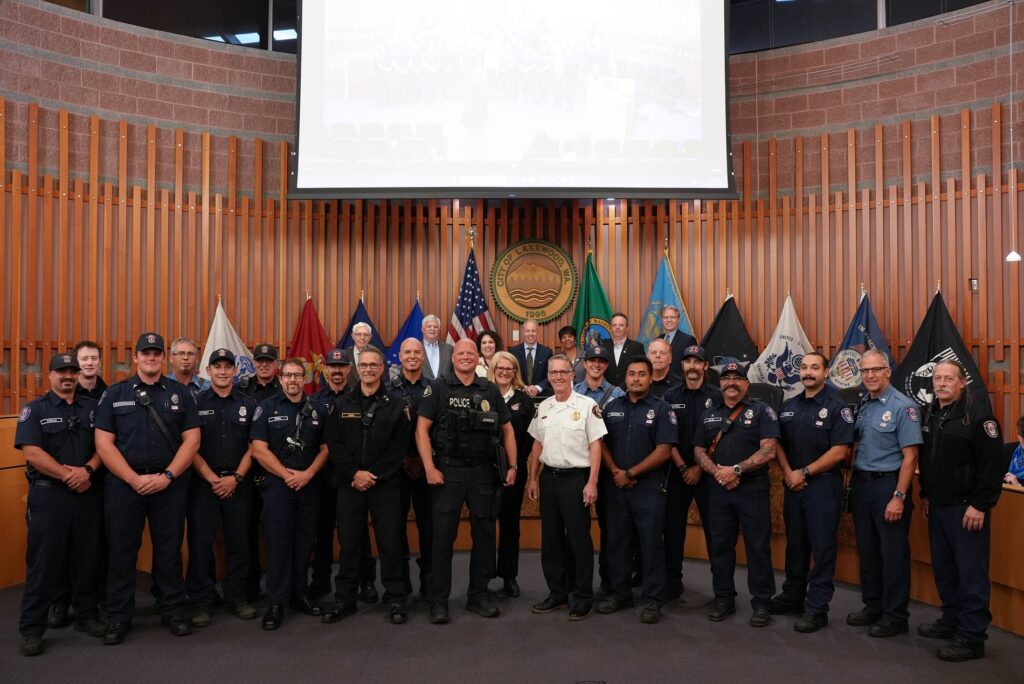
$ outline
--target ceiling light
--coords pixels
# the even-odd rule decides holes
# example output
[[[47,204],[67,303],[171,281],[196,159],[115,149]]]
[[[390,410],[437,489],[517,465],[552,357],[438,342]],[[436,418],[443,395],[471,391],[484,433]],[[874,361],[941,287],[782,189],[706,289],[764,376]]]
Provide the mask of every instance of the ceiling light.
[[[260,41],[260,34],[256,32],[249,33],[242,33],[236,34],[236,38],[241,44],[245,45],[259,43]]]
[[[297,31],[293,28],[274,30],[273,34],[274,40],[278,41],[297,40]]]

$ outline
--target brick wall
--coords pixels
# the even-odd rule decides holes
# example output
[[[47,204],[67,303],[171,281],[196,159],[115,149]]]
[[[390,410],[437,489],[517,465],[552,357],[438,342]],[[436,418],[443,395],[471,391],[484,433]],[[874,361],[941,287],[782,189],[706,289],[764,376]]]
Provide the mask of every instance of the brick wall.
[[[768,140],[778,138],[778,181],[780,194],[792,194],[795,166],[793,138],[804,137],[804,188],[812,191],[821,180],[820,135],[830,136],[829,178],[847,178],[847,129],[856,128],[857,183],[874,187],[874,124],[882,123],[884,139],[883,171],[887,184],[903,177],[901,122],[912,120],[912,178],[931,180],[930,114],[940,118],[940,161],[944,176],[960,176],[960,110],[972,109],[971,174],[992,172],[990,107],[995,101],[1003,104],[1003,167],[1011,165],[1011,122],[1024,122],[1024,97],[1016,96],[1010,110],[1010,92],[1024,94],[1024,7],[1008,5],[998,0],[965,12],[814,44],[733,57],[730,61],[731,125],[736,160],[743,142],[754,145],[753,194],[767,195],[769,165]],[[145,126],[158,125],[158,183],[167,188],[173,183],[173,128],[185,130],[186,185],[195,190],[199,175],[201,132],[212,132],[213,192],[223,192],[227,185],[227,136],[239,136],[238,189],[253,188],[253,137],[269,141],[291,139],[294,127],[295,57],[224,45],[120,24],[34,0],[0,1],[0,91],[7,100],[7,164],[24,169],[27,161],[27,102],[40,103],[40,165],[43,173],[55,173],[57,165],[57,109],[71,111],[71,168],[81,177],[89,165],[89,115],[102,119],[101,178],[117,179],[116,120],[129,121],[129,176],[134,184],[145,177]],[[277,188],[277,145],[266,145],[263,160],[268,192]],[[1024,152],[1018,123],[1012,158],[1019,169]],[[742,168],[737,168],[738,188],[743,188]]]

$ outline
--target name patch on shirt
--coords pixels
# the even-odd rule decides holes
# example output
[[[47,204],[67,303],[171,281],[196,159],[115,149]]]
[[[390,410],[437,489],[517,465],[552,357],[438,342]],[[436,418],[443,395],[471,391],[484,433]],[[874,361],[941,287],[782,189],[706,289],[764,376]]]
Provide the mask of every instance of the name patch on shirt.
[[[54,418],[48,418],[40,420],[38,424],[43,425],[58,423],[63,423],[63,417],[56,417]]]
[[[118,401],[112,403],[112,407],[115,408],[131,406],[136,406],[136,402],[133,400],[129,400],[127,401]]]
[[[277,422],[286,422],[291,419],[287,416],[270,416],[267,421],[268,423]]]
[[[201,416],[210,415],[214,415],[216,411],[212,410],[199,410],[198,414]]]
[[[609,412],[606,416],[610,418],[617,417],[624,417],[624,412]]]

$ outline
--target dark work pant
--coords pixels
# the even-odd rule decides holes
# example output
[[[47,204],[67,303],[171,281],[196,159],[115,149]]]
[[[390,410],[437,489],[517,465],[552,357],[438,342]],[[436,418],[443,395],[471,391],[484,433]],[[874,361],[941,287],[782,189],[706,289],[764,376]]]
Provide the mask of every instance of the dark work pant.
[[[75,618],[80,623],[98,617],[97,586],[98,542],[103,503],[94,489],[80,494],[71,491],[62,482],[38,481],[30,485],[26,512],[27,532],[26,577],[21,606],[19,629],[23,636],[41,636],[46,628],[49,607],[55,596],[63,572],[69,567]]]
[[[665,516],[665,496],[661,488],[664,478],[663,471],[640,477],[632,489],[618,489],[610,479],[600,495],[607,498],[608,546],[608,565],[611,594],[619,600],[629,600],[632,596],[631,574],[634,558],[633,539],[638,537],[642,566],[642,598],[647,603],[660,606],[664,602],[665,582],[665,566],[663,532]]]
[[[501,505],[498,521],[499,532],[497,558],[497,576],[506,579],[514,579],[518,576],[519,566],[521,526],[521,511],[526,482],[526,471],[525,467],[521,470],[517,471],[515,483],[510,487],[503,487],[501,491]]]
[[[611,585],[607,562],[608,544],[608,521],[606,488],[613,487],[610,474],[602,468],[599,477],[599,495],[595,505],[596,516],[599,528],[598,572],[600,580],[600,588],[606,592],[610,590]]]
[[[262,488],[260,484],[267,475],[265,471],[254,462],[248,475],[254,479],[254,485],[248,528],[249,545],[248,543],[249,554],[248,571],[246,581],[246,597],[253,602],[260,597],[261,591],[262,568],[261,553],[262,514],[264,501]]]
[[[315,596],[330,592],[331,578],[333,572],[334,550],[334,541],[337,518],[338,487],[330,482],[326,477],[321,476],[323,480],[321,487],[321,501],[317,517],[314,550],[312,562],[312,577],[310,583],[310,591]],[[376,562],[371,552],[368,533],[364,530],[359,568],[359,583],[371,585],[376,582]],[[335,578],[335,592],[339,581]]]
[[[798,492],[785,489],[783,510],[787,536],[786,551],[786,577],[782,589],[782,598],[796,605],[806,604],[806,611],[816,613],[827,613],[833,595],[837,548],[837,537],[844,487],[840,473],[834,472],[807,479],[807,486]]]
[[[884,519],[885,506],[891,501],[898,482],[898,475],[892,474],[875,479],[856,471],[854,477],[851,504],[860,564],[861,593],[864,605],[871,612],[881,613],[893,622],[906,622],[909,617],[910,566],[909,533],[912,510],[911,491],[906,492],[904,512],[900,520],[890,523]]]
[[[733,600],[737,594],[734,577],[736,561],[736,546],[740,529],[742,529],[747,560],[748,588],[753,609],[767,608],[775,589],[775,580],[772,566],[770,542],[771,536],[770,479],[765,473],[742,482],[736,489],[730,491],[721,486],[709,483],[708,502],[709,526],[711,530],[710,553],[714,595],[718,599]]]
[[[307,596],[307,578],[314,541],[316,517],[320,501],[321,489],[316,478],[298,492],[291,489],[278,477],[267,474],[263,482],[264,501],[263,520],[267,549],[267,593],[269,605],[283,605],[292,600]]]
[[[245,586],[249,568],[249,524],[253,494],[252,477],[244,478],[231,498],[223,500],[216,495],[207,481],[197,475],[190,482],[187,533],[189,553],[186,580],[186,588],[189,596],[196,605],[209,606],[215,599],[215,577],[210,570],[215,567],[213,544],[216,533],[222,526],[225,549],[226,570],[222,583],[225,600],[236,603],[244,601],[246,597]]]
[[[372,521],[381,563],[381,575],[384,588],[384,601],[388,603],[401,602],[406,598],[404,565],[405,561],[405,548],[402,541],[405,534],[405,517],[400,509],[401,499],[398,478],[394,477],[378,483],[365,492],[358,491],[349,486],[341,485],[337,488],[337,519],[339,543],[341,548],[336,597],[340,603],[354,603],[359,583],[361,562],[366,546],[367,527],[366,523],[368,512]]]
[[[583,489],[589,478],[589,468],[575,470],[560,476],[556,476],[546,467],[540,474],[540,508],[542,537],[541,563],[550,596],[558,600],[566,599],[572,591],[574,608],[589,609],[593,601],[593,584],[594,554],[591,532],[590,507],[583,505]]]
[[[181,553],[188,499],[189,474],[187,470],[162,491],[145,496],[137,494],[129,485],[112,474],[108,474],[105,485],[104,508],[109,550],[106,611],[110,623],[130,624],[134,610],[136,566],[144,526],[148,519],[153,553],[152,572],[155,585],[159,587],[158,608],[160,614],[169,617],[182,617],[185,593]]]
[[[420,556],[417,562],[419,566],[419,578],[421,591],[426,592],[429,585],[433,538],[432,523],[432,491],[424,475],[414,480],[408,477],[404,471],[399,474],[400,482],[401,502],[400,507],[403,517],[403,523],[407,522],[407,516],[411,506],[415,514],[415,523],[418,537]],[[404,555],[406,559],[404,566],[406,581],[406,594],[412,594],[411,579],[409,575],[408,561],[410,554],[407,534],[403,528]]]
[[[105,473],[98,473],[92,477],[90,492],[94,492],[99,510],[98,523],[98,536],[96,544],[97,561],[96,584],[92,591],[101,603],[105,600],[108,559],[107,543],[103,521],[103,494],[105,479]],[[52,604],[66,608],[72,604],[73,591],[72,580],[71,555],[69,551],[67,562],[63,567],[56,585],[54,598]]]
[[[445,464],[441,458],[438,466],[444,477],[444,484],[436,488],[433,495],[434,540],[431,567],[431,599],[437,601],[447,601],[451,592],[451,568],[455,541],[458,531],[463,502],[467,504],[469,509],[472,543],[468,594],[471,598],[486,593],[489,580],[495,576],[496,563],[495,522],[500,504],[500,489],[495,468],[491,463],[465,467]]]
[[[704,531],[706,545],[710,538],[707,510],[707,476],[703,474],[695,486],[686,485],[678,468],[672,467],[669,474],[667,484],[664,533],[666,568],[666,591],[668,595],[677,594],[682,591],[683,564],[687,529],[687,518],[691,503],[696,502]]]
[[[942,605],[942,622],[956,631],[957,636],[967,641],[975,643],[984,641],[992,617],[989,607],[991,586],[989,575],[991,511],[986,512],[983,528],[977,531],[964,530],[962,521],[967,504],[945,505],[931,504],[927,514],[933,573]]]

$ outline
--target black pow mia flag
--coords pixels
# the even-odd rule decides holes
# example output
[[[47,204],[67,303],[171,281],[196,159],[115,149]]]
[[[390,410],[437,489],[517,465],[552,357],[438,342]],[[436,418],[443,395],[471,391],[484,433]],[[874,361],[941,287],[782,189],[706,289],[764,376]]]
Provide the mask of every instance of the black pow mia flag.
[[[943,360],[954,360],[959,362],[967,372],[967,392],[971,402],[976,406],[991,408],[987,389],[983,377],[965,344],[948,311],[941,294],[937,292],[907,353],[893,374],[892,384],[922,406],[929,406],[934,399],[932,376],[935,365]]]
[[[759,353],[745,326],[744,322],[732,295],[729,295],[717,313],[712,323],[703,337],[701,345],[706,351],[708,363],[712,366],[721,365],[721,358],[732,357],[747,365],[756,360]]]

